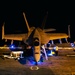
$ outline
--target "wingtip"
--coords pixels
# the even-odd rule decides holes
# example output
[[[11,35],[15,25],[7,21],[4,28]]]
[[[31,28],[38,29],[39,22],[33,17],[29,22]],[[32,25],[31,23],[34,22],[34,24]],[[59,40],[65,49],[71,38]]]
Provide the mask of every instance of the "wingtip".
[[[2,26],[2,29],[4,27],[5,23],[5,21]]]
[[[4,39],[4,29],[5,21],[2,26],[2,39]]]

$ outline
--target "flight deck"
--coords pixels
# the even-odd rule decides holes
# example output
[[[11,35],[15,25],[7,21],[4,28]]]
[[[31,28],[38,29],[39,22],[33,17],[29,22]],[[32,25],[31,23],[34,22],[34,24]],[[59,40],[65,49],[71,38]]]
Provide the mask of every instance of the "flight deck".
[[[34,75],[74,75],[75,73],[75,56],[71,56],[74,55],[75,55],[75,52],[72,50],[59,50],[58,56],[51,56],[47,59],[49,60],[46,60],[38,66],[40,68],[37,70],[32,70],[30,69],[30,65],[27,64],[25,65],[20,64],[19,62],[14,60],[15,59],[6,59],[4,60],[0,58],[0,75],[18,75],[16,74],[21,75],[31,75],[29,74]],[[70,56],[67,56],[68,55]]]

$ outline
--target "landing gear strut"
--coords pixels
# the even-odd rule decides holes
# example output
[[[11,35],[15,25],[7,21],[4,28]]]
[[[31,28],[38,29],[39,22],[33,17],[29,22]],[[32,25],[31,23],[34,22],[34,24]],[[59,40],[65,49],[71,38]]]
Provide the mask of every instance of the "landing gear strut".
[[[38,64],[36,61],[35,63],[36,67]]]

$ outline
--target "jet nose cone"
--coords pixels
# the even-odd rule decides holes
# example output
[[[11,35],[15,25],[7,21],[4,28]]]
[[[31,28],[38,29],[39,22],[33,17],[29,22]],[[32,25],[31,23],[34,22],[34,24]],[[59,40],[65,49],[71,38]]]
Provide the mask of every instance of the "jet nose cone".
[[[37,63],[40,59],[40,54],[39,53],[35,53],[35,60]]]

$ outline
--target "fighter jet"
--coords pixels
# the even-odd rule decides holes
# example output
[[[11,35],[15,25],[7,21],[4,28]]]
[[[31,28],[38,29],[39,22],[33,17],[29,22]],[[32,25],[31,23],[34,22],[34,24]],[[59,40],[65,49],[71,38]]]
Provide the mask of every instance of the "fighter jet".
[[[47,57],[47,53],[45,49],[45,44],[46,44],[51,40],[60,39],[64,38],[68,38],[68,35],[65,33],[53,33],[49,31],[54,31],[57,29],[51,29],[53,28],[49,29],[44,29],[45,24],[48,13],[47,14],[44,19],[42,24],[41,27],[36,27],[38,28],[34,27],[30,27],[27,20],[25,13],[23,11],[24,20],[25,20],[28,31],[27,33],[23,34],[9,34],[11,35],[5,34],[4,29],[4,25],[3,23],[2,30],[2,39],[9,40],[11,40],[13,43],[13,40],[23,41],[26,46],[27,44],[27,46],[32,48],[33,49],[32,52],[34,60],[36,63],[37,65],[38,63],[41,59],[41,54],[43,53],[44,54],[46,59],[49,59]],[[46,33],[49,32],[51,33]]]

